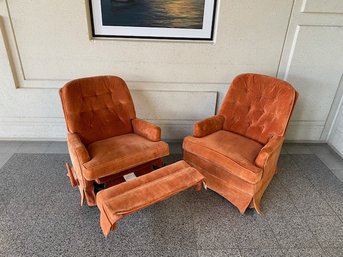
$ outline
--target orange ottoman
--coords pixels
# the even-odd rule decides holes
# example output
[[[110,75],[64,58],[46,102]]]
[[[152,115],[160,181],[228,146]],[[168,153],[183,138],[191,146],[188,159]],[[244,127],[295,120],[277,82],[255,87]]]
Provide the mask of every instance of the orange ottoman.
[[[180,161],[175,163],[134,179],[109,188],[101,191],[96,196],[96,202],[100,212],[100,225],[105,236],[109,234],[110,230],[114,230],[116,226],[116,222],[125,216],[140,210],[153,204],[168,198],[182,191],[194,186],[197,191],[201,190],[202,184],[204,177],[199,172],[184,161]]]

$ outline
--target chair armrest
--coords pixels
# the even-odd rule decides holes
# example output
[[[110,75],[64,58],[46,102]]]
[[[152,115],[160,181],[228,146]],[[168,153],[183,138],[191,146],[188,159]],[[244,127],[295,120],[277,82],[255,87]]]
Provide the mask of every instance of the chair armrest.
[[[269,158],[271,156],[275,153],[276,153],[281,149],[284,139],[284,137],[280,136],[275,136],[271,137],[267,144],[261,149],[256,159],[255,158],[255,163],[258,167],[262,168],[266,165]]]
[[[147,139],[153,141],[160,141],[161,139],[161,128],[149,122],[145,121],[141,119],[135,118],[137,119],[132,119],[132,124],[134,133],[146,138]]]
[[[216,115],[195,123],[194,125],[193,132],[193,136],[196,137],[203,137],[207,135],[211,134],[222,129],[225,120],[224,116],[220,115]]]
[[[67,137],[68,144],[71,149],[70,153],[73,154],[73,152],[76,156],[76,157],[80,164],[82,164],[89,161],[90,159],[89,153],[88,152],[85,146],[81,141],[80,137],[77,134],[73,133],[69,133],[68,132]]]

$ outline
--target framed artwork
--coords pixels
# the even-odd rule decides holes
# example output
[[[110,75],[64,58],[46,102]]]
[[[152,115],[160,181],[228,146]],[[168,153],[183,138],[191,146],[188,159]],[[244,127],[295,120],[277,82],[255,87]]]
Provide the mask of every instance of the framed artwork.
[[[217,0],[90,0],[90,5],[93,35],[93,37],[109,37],[142,38],[173,39],[184,40],[213,40],[213,35],[216,7]]]

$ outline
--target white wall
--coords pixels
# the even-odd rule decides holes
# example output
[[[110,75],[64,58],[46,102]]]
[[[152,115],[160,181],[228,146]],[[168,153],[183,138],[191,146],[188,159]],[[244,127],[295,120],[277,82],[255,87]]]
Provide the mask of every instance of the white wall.
[[[330,109],[335,102],[335,93],[338,87],[335,80],[330,81],[330,87],[324,88],[325,81],[318,82],[318,75],[309,82],[312,73],[305,68],[318,58],[322,59],[325,54],[317,51],[321,47],[312,42],[313,38],[324,35],[319,44],[331,43],[324,51],[336,49],[343,39],[341,14],[331,14],[330,6],[325,5],[325,19],[335,16],[334,27],[321,31],[303,29],[300,34],[296,29],[304,0],[257,0],[221,0],[218,5],[217,24],[214,42],[188,42],[111,39],[107,40],[91,39],[90,34],[90,27],[87,1],[83,0],[0,0],[0,13],[2,20],[0,39],[0,139],[65,139],[65,129],[57,89],[67,81],[79,77],[106,74],[118,75],[125,79],[132,91],[138,115],[161,125],[164,139],[180,139],[185,135],[191,133],[192,125],[195,121],[214,114],[235,75],[240,73],[251,72],[262,73],[283,78],[288,66],[288,72],[286,77],[302,95],[290,126],[288,136],[289,140],[325,140],[325,129],[332,124],[326,122],[331,114]],[[324,7],[316,0],[307,0],[308,12]],[[340,0],[331,0],[334,10],[341,11]],[[317,104],[316,95],[326,97],[323,106]],[[302,60],[302,49],[308,49],[305,58],[314,57],[307,62]],[[341,68],[341,52],[331,51],[336,57]],[[299,44],[294,47],[294,32],[299,33]],[[336,69],[334,74],[335,78],[342,70]],[[324,65],[331,65],[330,60],[325,60]],[[307,72],[302,79],[302,67]],[[290,64],[290,58],[297,61]],[[315,84],[315,90],[311,87]]]

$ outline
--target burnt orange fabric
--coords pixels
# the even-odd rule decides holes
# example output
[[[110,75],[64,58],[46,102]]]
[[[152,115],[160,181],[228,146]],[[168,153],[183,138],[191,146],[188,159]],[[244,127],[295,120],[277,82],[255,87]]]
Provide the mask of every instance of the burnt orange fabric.
[[[146,138],[152,141],[160,141],[161,139],[161,131],[160,127],[146,121],[139,119],[138,120],[137,118],[132,120],[132,124],[134,133],[141,136]]]
[[[92,180],[103,177],[126,170],[152,160],[168,155],[168,144],[162,141],[154,142],[135,134],[131,133],[124,135],[113,137],[92,143],[87,148],[91,157],[90,161],[83,164],[84,169],[83,173],[87,180]]]
[[[184,154],[184,160],[202,173],[209,188],[222,195],[232,203],[243,213],[250,206],[260,212],[260,199],[275,173],[285,133],[298,96],[297,92],[289,83],[269,76],[257,74],[241,74],[234,79],[219,111],[219,117],[223,117],[223,121],[210,118],[196,123],[193,136],[186,137],[183,144]]]
[[[221,195],[237,207],[242,214],[249,205],[256,189],[256,184],[251,184],[245,181],[230,173],[226,170],[212,162],[208,161],[200,156],[195,155],[188,152],[184,150],[184,160],[199,171],[205,178],[205,182],[208,188],[216,192]]]
[[[260,202],[264,192],[267,187],[271,181],[276,172],[277,166],[277,164],[281,150],[282,146],[282,144],[278,144],[276,148],[271,152],[267,159],[267,160],[264,165],[262,178],[258,184],[257,183],[256,188],[254,192],[253,197],[250,203],[250,207],[255,208],[259,214],[261,211]]]
[[[81,194],[81,205],[83,205],[85,198],[87,202],[87,205],[91,206],[95,206],[95,196],[93,183],[90,183],[84,178],[82,165],[90,160],[90,157],[86,148],[77,134],[68,133],[67,136],[68,149],[69,151],[71,160],[73,167],[68,169],[68,174],[72,170],[73,175],[76,180],[78,186]]]
[[[220,130],[205,137],[199,138],[189,136],[184,139],[183,146],[187,151],[196,155],[201,156],[207,160],[214,162],[225,169],[232,172],[237,176],[251,183],[257,183],[260,179],[262,175],[262,170],[253,164],[262,147],[262,145],[252,140],[228,131]],[[238,146],[245,151],[237,151],[237,146]]]
[[[168,145],[161,141],[161,131],[159,127],[152,124],[136,118],[134,105],[129,91],[126,84],[121,78],[114,76],[99,76],[77,79],[69,82],[59,91],[68,132],[68,147],[73,167],[68,169],[68,174],[73,176],[72,183],[78,185],[81,193],[81,197],[85,196],[88,205],[95,205],[94,181],[101,178],[108,185],[115,183],[109,179],[120,181],[117,176],[111,176],[137,170],[142,173],[146,163],[147,171],[151,171],[151,166],[162,162],[161,158],[169,154]]]
[[[107,236],[111,229],[113,230],[116,226],[117,221],[127,215],[135,212],[153,204],[163,200],[193,186],[197,186],[198,190],[204,178],[197,170],[191,167],[185,161],[180,161],[178,162],[132,180],[104,190],[98,193],[96,197],[98,207],[101,213],[100,216],[100,224],[105,236]]]
[[[74,152],[76,159],[77,157],[78,162],[82,164],[90,160],[90,157],[87,150],[85,146],[81,141],[80,137],[76,134],[68,133],[67,136],[67,140],[70,145],[71,150]]]
[[[224,130],[228,130],[252,139],[265,145],[273,135],[283,136],[284,134],[297,97],[297,93],[289,83],[272,77],[256,74],[243,74],[236,77],[233,81],[220,109],[219,114],[225,117]]]
[[[225,120],[226,119],[222,116],[220,115],[216,115],[198,122],[194,124],[193,133],[194,136],[197,137],[203,137],[210,134],[222,129],[223,128],[223,124]]]
[[[256,159],[255,162],[256,165],[261,168],[264,168],[268,161],[268,159],[271,155],[272,153],[276,151],[282,146],[284,139],[284,137],[278,136],[273,136],[269,141],[261,150]]]
[[[59,90],[67,126],[69,132],[78,134],[85,145],[95,141],[132,132],[131,119],[135,119],[135,110],[131,96],[126,84],[121,78],[113,76],[101,76],[97,77],[84,78],[71,81]]]

